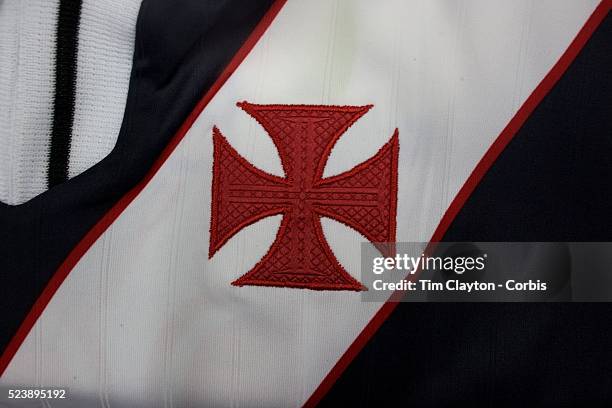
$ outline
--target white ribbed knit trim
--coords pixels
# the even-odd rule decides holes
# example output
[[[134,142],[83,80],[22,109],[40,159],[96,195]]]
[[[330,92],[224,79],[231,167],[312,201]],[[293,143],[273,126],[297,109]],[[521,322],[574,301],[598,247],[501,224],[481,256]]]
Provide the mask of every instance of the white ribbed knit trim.
[[[47,190],[46,178],[52,116],[54,81],[55,36],[58,0],[32,0],[25,2],[9,1],[0,3],[0,201],[13,205],[22,203]]]
[[[141,0],[84,0],[82,8],[79,32],[76,98],[69,167],[69,177],[73,177],[88,169],[109,154],[116,143],[124,112],[132,63],[136,21]]]
[[[0,4],[0,201],[12,205],[24,203],[47,189],[47,170],[52,121],[55,68],[55,53],[58,0],[36,0],[20,2],[10,0]],[[79,29],[76,97],[69,166],[69,177],[74,177],[92,166],[108,155],[116,143],[124,112],[132,63],[136,22],[141,0],[84,0],[82,8]]]

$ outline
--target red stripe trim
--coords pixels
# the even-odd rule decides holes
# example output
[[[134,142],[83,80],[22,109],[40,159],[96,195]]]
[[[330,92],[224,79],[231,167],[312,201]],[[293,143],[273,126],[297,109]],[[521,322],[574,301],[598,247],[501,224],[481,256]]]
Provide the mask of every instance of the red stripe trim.
[[[443,216],[430,241],[439,242],[444,236],[453,221],[479,183],[498,157],[534,110],[562,76],[608,13],[612,5],[612,0],[603,0],[594,11],[561,57],[535,89],[489,148],[468,178],[456,196]],[[378,311],[334,366],[304,405],[305,408],[315,407],[329,391],[348,366],[398,305],[398,301],[388,301]],[[401,292],[395,292],[392,297],[401,296]]]
[[[62,283],[79,260],[104,232],[139,194],[152,179],[172,153],[200,114],[249,53],[270,25],[287,0],[276,0],[214,83],[198,103],[166,146],[142,180],[129,191],[109,210],[72,250],[48,283],[11,340],[0,358],[0,377],[1,377],[28,334]]]

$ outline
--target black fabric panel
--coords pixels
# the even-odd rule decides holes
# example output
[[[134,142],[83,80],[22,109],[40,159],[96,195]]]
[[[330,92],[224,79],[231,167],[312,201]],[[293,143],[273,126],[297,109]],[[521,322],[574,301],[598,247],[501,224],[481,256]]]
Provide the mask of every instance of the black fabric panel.
[[[334,386],[320,405],[348,404],[354,406],[376,406],[376,401],[392,401],[401,406],[440,406],[470,404],[464,406],[517,406],[552,405],[609,406],[612,400],[612,304],[549,303],[545,304],[485,303],[404,303],[399,305]],[[612,31],[612,19],[609,14],[564,76],[527,121],[482,181],[450,227],[445,237],[445,241],[612,241]]]
[[[135,51],[125,113],[117,143],[110,155],[85,172],[18,206],[9,206],[0,202],[0,328],[0,353],[4,350],[9,341],[52,275],[70,251],[112,205],[142,178],[197,102],[210,87],[271,5],[272,0],[227,1],[175,0],[144,0],[137,21]]]
[[[48,169],[48,186],[52,187],[66,181],[68,177],[68,163],[73,122],[76,86],[78,38],[78,30],[82,3],[81,0],[61,0],[59,6],[56,34],[55,88],[53,118]]]

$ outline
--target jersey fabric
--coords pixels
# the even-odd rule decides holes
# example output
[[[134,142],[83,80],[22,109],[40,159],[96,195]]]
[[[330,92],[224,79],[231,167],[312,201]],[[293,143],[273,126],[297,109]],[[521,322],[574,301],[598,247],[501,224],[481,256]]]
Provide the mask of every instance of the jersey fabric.
[[[609,400],[610,308],[607,304],[432,304],[362,302],[361,242],[494,241],[609,241],[612,111],[609,1],[306,1],[87,0],[7,1],[0,4],[0,347],[0,389],[68,388],[68,399],[42,402],[55,407],[164,407],[372,405],[382,401],[418,405],[603,404]],[[13,401],[7,406],[30,406],[41,401]]]

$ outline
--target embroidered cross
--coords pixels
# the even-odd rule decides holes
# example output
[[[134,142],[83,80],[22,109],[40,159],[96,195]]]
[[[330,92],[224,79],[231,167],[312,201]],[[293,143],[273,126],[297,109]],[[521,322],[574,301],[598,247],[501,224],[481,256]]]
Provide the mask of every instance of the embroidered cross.
[[[217,128],[213,129],[214,152],[211,227],[209,257],[213,256],[230,238],[243,228],[265,217],[282,214],[283,218],[275,240],[264,257],[247,273],[232,283],[237,286],[252,285],[306,288],[322,290],[364,290],[363,286],[347,272],[337,260],[325,238],[320,219],[327,216],[356,230],[373,243],[395,242],[398,155],[399,147],[397,128],[389,141],[370,159],[339,175],[324,178],[323,173],[328,158],[336,142],[347,129],[369,110],[372,106],[262,105],[240,102],[239,106],[259,122],[271,137],[279,153],[285,177],[279,177],[258,169],[237,153]]]

